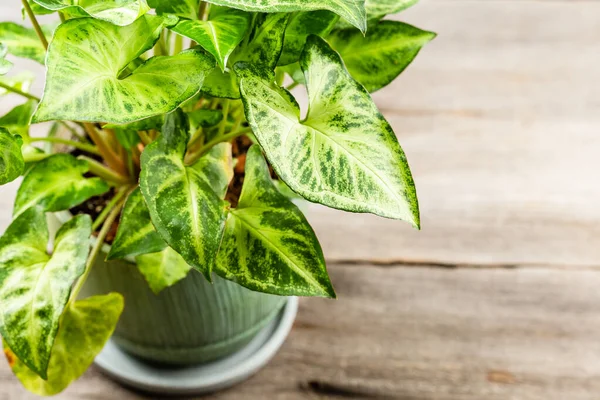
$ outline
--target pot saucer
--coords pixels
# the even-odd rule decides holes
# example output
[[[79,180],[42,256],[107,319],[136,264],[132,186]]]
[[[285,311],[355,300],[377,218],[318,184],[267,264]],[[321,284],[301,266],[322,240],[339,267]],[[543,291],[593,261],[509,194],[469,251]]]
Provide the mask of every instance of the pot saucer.
[[[264,328],[258,334],[247,346],[235,353],[225,358],[201,365],[188,367],[164,367],[148,364],[124,352],[110,339],[95,361],[95,365],[105,373],[120,383],[132,388],[157,394],[180,395],[197,395],[216,391],[232,386],[245,380],[262,368],[273,357],[284,342],[292,327],[298,310],[298,298],[290,297],[287,303],[278,316]]]

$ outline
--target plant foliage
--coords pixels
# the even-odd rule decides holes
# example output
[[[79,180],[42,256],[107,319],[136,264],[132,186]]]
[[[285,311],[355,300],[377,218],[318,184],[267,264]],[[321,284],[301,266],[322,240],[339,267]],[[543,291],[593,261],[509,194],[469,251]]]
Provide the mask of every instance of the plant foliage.
[[[277,295],[336,297],[318,239],[295,202],[300,198],[350,212],[365,212],[408,222],[418,228],[420,219],[416,191],[409,165],[394,131],[369,94],[388,85],[409,65],[434,34],[401,22],[381,19],[413,5],[417,0],[123,0],[115,1],[23,0],[23,13],[31,20],[31,28],[11,22],[0,23],[0,95],[23,96],[23,102],[0,118],[0,186],[23,176],[14,204],[13,221],[0,239],[0,327],[5,353],[16,376],[28,390],[41,395],[56,395],[85,372],[114,330],[125,303],[116,293],[79,300],[78,294],[98,256],[135,262],[153,292],[157,294],[193,273],[201,273],[210,281],[215,274],[253,290]],[[26,58],[45,65],[46,73],[42,98],[29,92],[33,74],[13,71],[12,57]],[[103,198],[99,212],[74,216],[53,235],[46,221],[47,213],[63,211]],[[301,84],[308,90],[308,111],[304,115],[291,89]],[[45,137],[29,136],[30,123],[54,122]],[[55,23],[41,27],[35,15],[55,15]],[[102,255],[102,244],[111,244],[109,253]],[[115,238],[106,236],[118,222]]]

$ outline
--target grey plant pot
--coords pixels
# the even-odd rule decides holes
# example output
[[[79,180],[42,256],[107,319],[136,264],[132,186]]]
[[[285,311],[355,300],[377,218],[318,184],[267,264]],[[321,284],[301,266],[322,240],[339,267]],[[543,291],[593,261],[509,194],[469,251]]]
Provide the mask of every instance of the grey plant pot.
[[[113,335],[113,341],[125,351],[148,362],[172,365],[188,365],[204,363],[233,354],[249,343],[260,330],[276,317],[286,302],[288,298],[250,291],[234,283],[213,275],[213,283],[209,283],[199,272],[193,270],[180,282],[156,295],[149,288],[133,260],[103,261],[110,246],[105,245],[103,249],[104,257],[99,257],[81,293],[82,297],[119,291],[125,298],[125,308]],[[55,227],[70,217],[69,213],[58,213],[50,225]]]

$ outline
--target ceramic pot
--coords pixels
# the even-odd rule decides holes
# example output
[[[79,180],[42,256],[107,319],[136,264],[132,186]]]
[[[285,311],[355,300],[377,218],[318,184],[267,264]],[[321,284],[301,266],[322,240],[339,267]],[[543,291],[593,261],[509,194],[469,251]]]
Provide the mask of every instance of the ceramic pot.
[[[249,343],[259,331],[277,316],[288,298],[250,291],[234,283],[213,275],[213,283],[209,283],[198,271],[192,269],[187,277],[156,295],[152,292],[132,259],[109,261],[103,261],[111,247],[105,245],[82,290],[81,297],[118,291],[125,297],[125,307],[112,338],[114,342],[126,352],[144,360],[154,363],[173,365],[188,365],[208,362],[233,354]],[[58,213],[51,225],[59,225],[71,216],[67,213]]]

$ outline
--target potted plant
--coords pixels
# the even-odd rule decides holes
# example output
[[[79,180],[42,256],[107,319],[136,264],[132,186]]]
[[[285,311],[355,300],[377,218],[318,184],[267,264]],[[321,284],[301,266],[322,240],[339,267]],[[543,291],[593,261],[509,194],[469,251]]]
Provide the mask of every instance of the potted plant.
[[[349,212],[367,212],[420,225],[416,192],[406,158],[390,126],[368,94],[387,85],[403,71],[433,34],[400,22],[380,20],[413,4],[416,0],[266,0],[147,0],[100,1],[22,0],[22,9],[32,22],[33,30],[10,22],[0,23],[0,94],[16,93],[26,100],[0,119],[0,185],[24,175],[14,203],[13,220],[0,240],[0,333],[11,369],[27,389],[41,395],[57,394],[85,372],[111,336],[126,352],[158,364],[185,365],[211,361],[238,351],[278,314],[289,296],[335,296],[317,238],[293,199],[297,197]],[[5,54],[36,60],[46,66],[45,88],[41,100],[28,92],[31,77],[22,73],[7,75],[12,66]],[[302,119],[299,105],[289,90],[300,84],[308,90],[308,114]],[[28,125],[51,121],[47,137],[30,137]],[[57,14],[55,24],[40,26],[37,15]]]

